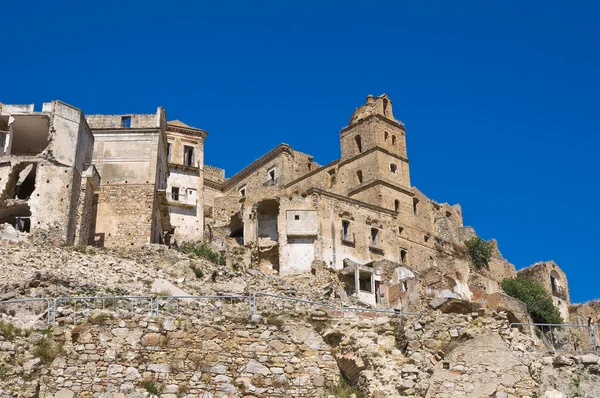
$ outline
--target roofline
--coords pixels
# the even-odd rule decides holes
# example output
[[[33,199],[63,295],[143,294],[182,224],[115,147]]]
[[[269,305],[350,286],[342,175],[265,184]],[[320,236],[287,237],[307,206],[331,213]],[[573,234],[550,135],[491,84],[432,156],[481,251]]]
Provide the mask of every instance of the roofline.
[[[205,130],[197,128],[191,127],[187,127],[176,125],[170,124],[168,121],[166,125],[167,127],[167,133],[171,131],[176,132],[184,133],[185,134],[189,134],[197,136],[202,136],[200,137],[205,138],[209,135],[208,134]]]
[[[239,182],[255,171],[263,166],[283,153],[287,153],[293,156],[293,149],[288,144],[282,143],[265,154],[240,171],[228,179],[223,182],[222,189],[224,191],[226,191],[233,187]]]

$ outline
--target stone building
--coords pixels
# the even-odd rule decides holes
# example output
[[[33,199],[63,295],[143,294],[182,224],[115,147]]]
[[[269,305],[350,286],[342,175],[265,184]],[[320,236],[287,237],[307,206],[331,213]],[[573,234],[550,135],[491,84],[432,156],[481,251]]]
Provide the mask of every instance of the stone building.
[[[460,205],[440,204],[428,198],[411,184],[406,142],[406,129],[403,123],[394,118],[391,100],[385,94],[376,98],[370,95],[365,103],[352,114],[348,126],[340,131],[341,158],[323,166],[316,164],[312,156],[294,150],[286,144],[281,144],[227,180],[220,172],[205,175],[205,204],[209,209],[205,223],[216,246],[230,255],[244,251],[248,259],[268,272],[277,272],[283,275],[310,272],[315,262],[322,262],[332,269],[341,270],[349,293],[368,304],[393,301],[390,296],[399,301],[410,293],[408,288],[419,272],[438,267],[441,252],[453,256],[455,248],[473,229],[463,227]],[[468,284],[470,270],[468,262],[457,258],[443,275],[437,275],[460,297],[472,299]],[[488,276],[480,276],[476,285],[490,294],[498,291],[501,278],[516,276],[514,268],[499,260],[493,263]]]
[[[569,315],[570,297],[566,275],[553,260],[547,262],[539,262],[528,267],[518,271],[518,276],[534,279],[541,283],[544,288],[551,294],[554,303],[560,311],[561,315],[565,320],[569,320]]]
[[[472,227],[464,227],[461,206],[435,202],[411,184],[405,125],[394,116],[391,99],[386,95],[368,96],[365,103],[353,112],[346,127],[339,132],[341,157],[324,166],[316,163],[311,155],[295,150],[285,143],[277,146],[228,179],[224,170],[204,164],[205,131],[177,121],[167,122],[165,111],[160,106],[154,114],[82,115],[80,111],[58,101],[43,105],[42,112],[34,112],[33,106],[1,105],[0,115],[0,223],[7,222],[22,230],[49,233],[59,243],[113,247],[140,246],[146,244],[208,240],[215,249],[225,254],[230,265],[250,264],[272,274],[289,275],[335,271],[347,295],[366,305],[383,305],[406,309],[423,294],[439,305],[450,299],[470,300],[522,314],[524,308],[502,294],[501,280],[518,276],[514,266],[503,258],[497,246],[487,267],[474,270],[462,243],[476,234]],[[554,262],[536,264],[517,273],[540,280],[552,295],[564,318],[568,320],[570,303],[566,277]]]
[[[174,229],[174,237],[177,242],[202,240],[204,236],[204,218],[203,195],[204,177],[203,173],[204,153],[204,141],[207,135],[206,131],[188,126],[178,120],[167,122],[167,154],[169,169],[169,176],[167,182],[167,196],[171,224]]]
[[[95,226],[95,245],[102,247],[140,246],[147,243],[162,243],[166,233],[172,230],[170,219],[166,192],[169,169],[167,159],[166,116],[164,111],[160,106],[154,114],[90,115],[85,116],[95,138],[94,153],[94,161],[103,180],[98,199],[98,213]]]
[[[34,236],[49,237],[55,244],[88,244],[93,236],[93,220],[96,210],[96,197],[100,184],[100,177],[92,163],[94,138],[81,111],[60,101],[44,103],[41,111],[36,112],[33,105],[16,105],[0,104],[0,224],[9,223],[19,230],[29,232]]]

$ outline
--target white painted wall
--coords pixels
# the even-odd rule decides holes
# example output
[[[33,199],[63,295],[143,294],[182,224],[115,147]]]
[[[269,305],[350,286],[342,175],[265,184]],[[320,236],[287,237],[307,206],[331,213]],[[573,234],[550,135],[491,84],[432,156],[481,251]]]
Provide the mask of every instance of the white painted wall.
[[[310,272],[311,267],[315,257],[314,237],[299,237],[297,238],[288,238],[288,243],[283,249],[282,247],[283,256],[280,257],[280,261],[284,261],[284,263],[280,264],[280,274],[286,275]]]

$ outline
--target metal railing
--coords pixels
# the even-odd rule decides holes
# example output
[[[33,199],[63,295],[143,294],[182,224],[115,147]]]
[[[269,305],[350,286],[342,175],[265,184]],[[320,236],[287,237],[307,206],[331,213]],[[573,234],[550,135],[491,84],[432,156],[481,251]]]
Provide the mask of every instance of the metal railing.
[[[147,307],[149,316],[152,316],[154,311],[154,299],[150,296],[110,296],[88,297],[59,297],[54,300],[53,313],[53,323],[56,323],[56,319],[59,307],[59,303],[73,303],[74,310],[68,314],[73,314],[74,323],[77,318],[78,312],[82,317],[89,316],[90,310],[106,310],[116,312],[122,311],[124,312],[143,313],[145,305]],[[78,303],[80,304],[78,309]]]
[[[347,312],[370,313],[375,313],[375,314],[379,313],[386,314],[390,316],[416,316],[420,318],[422,317],[422,314],[414,312],[406,312],[393,310],[381,309],[375,309],[355,307],[340,307],[338,310],[342,312]]]
[[[323,303],[302,299],[259,292],[255,292],[251,294],[251,314],[257,314],[259,310],[259,307],[257,303],[257,297],[262,297],[269,301],[270,301],[269,310],[293,310],[297,312],[300,307],[305,307],[312,308],[316,307],[321,308],[326,308],[332,310],[338,310],[335,306]]]
[[[518,327],[522,331],[527,331],[532,336],[534,343],[532,351],[547,352],[598,353],[598,348],[595,325],[560,324],[528,323],[510,323],[510,327]]]
[[[156,316],[173,316],[179,319],[180,315],[180,307],[191,308],[191,312],[196,314],[204,310],[211,313],[215,313],[222,305],[233,305],[250,299],[250,296],[233,295],[231,296],[217,296],[160,296],[155,299]],[[251,308],[250,304],[247,305]]]
[[[47,324],[56,323],[58,318],[62,316],[72,318],[73,323],[82,318],[89,317],[95,311],[109,312],[113,315],[134,314],[150,316],[177,317],[184,315],[197,316],[201,314],[220,315],[222,309],[238,308],[251,315],[272,312],[293,312],[300,313],[309,310],[319,310],[337,313],[360,313],[383,314],[387,316],[415,316],[422,317],[420,313],[381,309],[337,306],[331,304],[292,297],[260,292],[255,292],[248,295],[167,296],[159,296],[155,298],[151,296],[99,296],[59,297],[54,299],[38,298],[0,301],[0,312],[12,318],[30,321],[37,321],[45,316]],[[1,311],[10,306],[15,307]]]
[[[50,300],[43,298],[33,298],[29,299],[23,299],[0,301],[0,310],[10,318],[17,320],[24,321],[25,318],[29,321],[37,319],[45,314],[47,324],[50,324],[51,310]],[[35,307],[38,307],[40,311],[36,311]]]

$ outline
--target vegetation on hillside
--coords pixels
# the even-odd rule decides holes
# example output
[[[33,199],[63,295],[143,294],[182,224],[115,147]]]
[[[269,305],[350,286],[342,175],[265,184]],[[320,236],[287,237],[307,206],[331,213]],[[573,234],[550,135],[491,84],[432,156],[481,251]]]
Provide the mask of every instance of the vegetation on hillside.
[[[491,259],[494,248],[493,243],[485,240],[479,237],[473,237],[466,241],[465,245],[470,258],[474,266],[479,269],[483,267],[488,267],[489,262]]]
[[[527,310],[534,322],[539,323],[562,324],[563,320],[558,309],[554,304],[550,293],[537,281],[533,279],[521,277],[517,277],[512,279],[506,279],[502,281],[501,285],[506,294],[519,300],[526,304]]]
[[[193,243],[188,242],[181,244],[180,249],[183,253],[196,255],[196,256],[204,258],[213,263],[217,265],[225,265],[226,259],[224,255],[213,250],[208,243],[204,242],[198,243]]]

